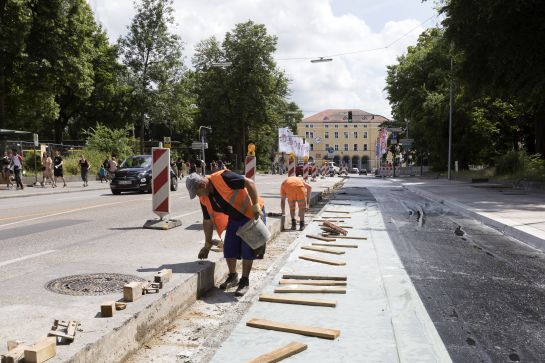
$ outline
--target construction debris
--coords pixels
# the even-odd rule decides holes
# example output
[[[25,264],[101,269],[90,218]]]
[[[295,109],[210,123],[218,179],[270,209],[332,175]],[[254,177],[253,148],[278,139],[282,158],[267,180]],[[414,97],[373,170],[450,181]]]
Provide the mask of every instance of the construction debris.
[[[348,233],[346,230],[330,222],[326,221],[324,223],[323,221],[323,226],[336,233],[342,234],[343,235],[347,235]]]
[[[131,302],[133,302],[140,298],[143,294],[143,286],[142,282],[137,281],[133,281],[123,286],[123,297],[124,301]]]
[[[37,343],[31,346],[24,350],[24,363],[41,363],[46,361],[56,355],[56,337],[48,337],[43,339]]]
[[[342,244],[334,243],[336,244],[328,243],[312,243],[312,245],[319,246],[327,246],[338,247],[353,248],[357,248],[360,246],[353,244]]]
[[[346,262],[343,261],[331,260],[326,259],[302,255],[304,256],[299,256],[299,259],[301,259],[319,263],[327,264],[329,265],[342,266],[346,265]]]
[[[115,301],[108,301],[101,304],[101,316],[104,317],[113,317],[115,313],[116,310],[115,305]]]
[[[323,241],[326,241],[333,242],[337,240],[334,238],[325,237],[313,235],[307,234],[306,237],[308,238],[315,239]]]
[[[166,283],[170,281],[172,277],[172,269],[161,269],[154,277],[154,282],[157,283]]]
[[[347,277],[346,276],[334,275],[317,275],[297,274],[284,274],[282,278],[285,279],[289,279],[310,280],[330,280],[343,281],[347,281]]]
[[[17,341],[8,341],[8,352],[0,355],[1,359],[1,363],[20,363],[24,362],[24,351],[29,348],[28,346],[23,344],[23,342]]]
[[[73,342],[75,338],[77,330],[80,326],[80,322],[75,320],[54,320],[53,326],[47,336],[56,337],[57,339],[57,343],[62,344],[69,344]]]
[[[245,324],[251,327],[285,332],[292,333],[321,338],[335,340],[340,334],[340,330],[333,329],[329,329],[314,327],[299,325],[276,322],[267,320],[257,319],[252,319]]]
[[[115,307],[117,311],[122,310],[124,310],[127,306],[127,304],[122,302],[116,302],[115,305]]]
[[[328,248],[323,247],[307,246],[302,246],[301,249],[308,250],[325,253],[334,254],[338,255],[345,254],[345,251]]]
[[[273,363],[278,362],[287,358],[303,351],[307,349],[307,345],[302,343],[296,342],[292,342],[284,346],[268,353],[264,354],[249,361],[246,363]]]
[[[287,297],[283,295],[269,294],[263,294],[259,296],[259,301],[265,302],[278,303],[290,304],[301,305],[318,306],[329,307],[336,307],[336,301],[330,300],[313,299],[305,298],[291,297]]]
[[[301,285],[324,286],[346,286],[347,282],[346,281],[324,280],[307,280],[287,279],[282,279],[279,281],[279,285],[285,285],[292,284]]]
[[[346,294],[346,288],[334,288],[336,287],[330,288],[290,288],[280,287],[274,289],[275,294],[276,293],[316,293],[325,294],[329,293],[342,294]]]

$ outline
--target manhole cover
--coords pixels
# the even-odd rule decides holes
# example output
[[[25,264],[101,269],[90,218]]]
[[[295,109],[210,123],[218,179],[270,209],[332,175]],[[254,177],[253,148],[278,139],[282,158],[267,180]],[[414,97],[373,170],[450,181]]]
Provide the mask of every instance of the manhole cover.
[[[87,274],[75,275],[59,278],[48,282],[45,287],[52,292],[68,295],[81,296],[99,296],[122,291],[124,285],[132,281],[144,281],[146,280],[136,276],[112,273],[97,273],[95,274]]]

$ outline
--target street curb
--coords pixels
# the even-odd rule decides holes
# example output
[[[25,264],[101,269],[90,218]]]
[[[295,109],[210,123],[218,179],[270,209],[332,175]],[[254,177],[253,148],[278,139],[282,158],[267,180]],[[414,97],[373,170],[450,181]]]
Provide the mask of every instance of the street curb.
[[[134,313],[108,333],[99,338],[95,342],[88,344],[65,361],[69,363],[101,363],[122,362],[158,333],[171,323],[200,297],[228,275],[228,270],[223,257],[216,262],[207,262],[203,269],[194,273],[179,285],[166,292],[162,293],[161,297],[153,301],[143,309]],[[280,219],[269,219],[267,225],[271,233],[272,240],[280,233]],[[311,196],[310,204],[314,205],[322,200],[322,193],[316,192]],[[327,189],[333,189],[336,185]]]
[[[529,233],[490,218],[482,215],[472,210],[463,204],[447,200],[433,193],[420,190],[416,187],[407,186],[403,186],[410,191],[427,199],[443,204],[464,215],[477,220],[482,223],[497,230],[503,234],[518,240],[518,241],[531,247],[545,252],[545,239],[533,235]]]

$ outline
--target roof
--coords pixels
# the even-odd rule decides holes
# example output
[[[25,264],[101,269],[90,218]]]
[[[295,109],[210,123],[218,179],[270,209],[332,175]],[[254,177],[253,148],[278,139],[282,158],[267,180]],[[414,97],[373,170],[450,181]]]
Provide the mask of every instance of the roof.
[[[302,122],[307,123],[325,123],[346,122],[348,118],[348,111],[352,111],[353,123],[381,123],[390,120],[383,116],[375,114],[370,113],[366,111],[359,109],[327,109],[325,110],[310,116],[303,119]]]

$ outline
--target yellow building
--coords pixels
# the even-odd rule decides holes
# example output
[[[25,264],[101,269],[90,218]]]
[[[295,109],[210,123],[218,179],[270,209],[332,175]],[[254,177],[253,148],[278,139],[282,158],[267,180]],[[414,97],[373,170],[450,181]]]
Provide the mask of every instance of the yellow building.
[[[310,144],[310,157],[321,165],[321,160],[326,159],[328,155],[327,148],[333,148],[333,160],[339,165],[345,165],[349,167],[363,168],[370,170],[378,167],[375,150],[376,142],[379,132],[381,123],[390,120],[382,116],[374,114],[358,109],[328,109],[303,119],[297,126],[298,136],[304,137],[306,142]],[[352,114],[352,123],[347,118],[350,110]]]

